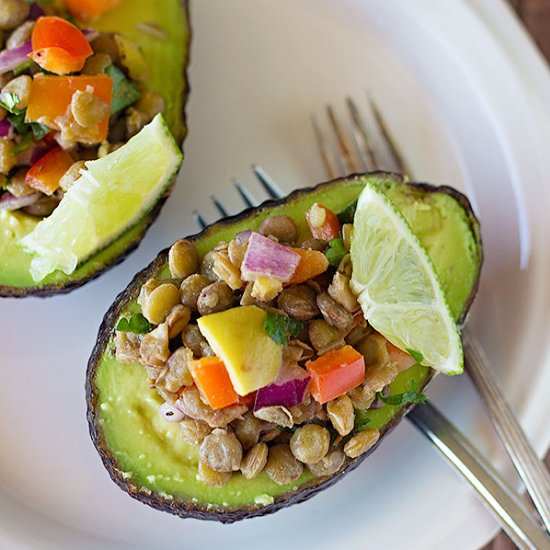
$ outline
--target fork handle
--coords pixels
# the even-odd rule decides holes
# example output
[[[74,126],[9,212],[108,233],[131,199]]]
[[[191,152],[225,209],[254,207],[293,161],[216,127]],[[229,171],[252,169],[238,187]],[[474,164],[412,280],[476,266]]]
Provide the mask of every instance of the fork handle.
[[[496,517],[507,534],[520,550],[550,550],[550,539],[527,510],[520,497],[476,450],[466,437],[437,410],[430,402],[414,408],[407,417],[423,435],[425,435],[477,492]]]
[[[463,334],[463,340],[466,363],[466,368],[484,403],[495,427],[496,431],[522,480],[548,532],[550,533],[550,475],[543,463],[535,453],[505,398],[495,377],[492,372],[483,350],[470,331],[466,329]]]

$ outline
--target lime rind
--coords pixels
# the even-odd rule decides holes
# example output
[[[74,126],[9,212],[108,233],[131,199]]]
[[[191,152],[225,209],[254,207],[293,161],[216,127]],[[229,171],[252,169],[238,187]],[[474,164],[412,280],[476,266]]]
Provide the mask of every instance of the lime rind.
[[[423,356],[423,364],[449,375],[463,373],[463,353],[460,335],[432,260],[404,217],[388,198],[372,184],[367,184],[360,195],[355,216],[351,250],[353,270],[351,285],[369,323],[392,343],[402,350],[414,350]]]
[[[68,190],[59,205],[50,216],[38,223],[34,229],[19,242],[25,249],[33,254],[30,269],[33,279],[38,282],[57,269],[69,275],[84,261],[107,246],[146,215],[154,206],[169,186],[181,164],[183,157],[162,115],[157,115],[151,122],[119,149],[100,159],[86,163],[87,170],[81,171],[81,177]]]

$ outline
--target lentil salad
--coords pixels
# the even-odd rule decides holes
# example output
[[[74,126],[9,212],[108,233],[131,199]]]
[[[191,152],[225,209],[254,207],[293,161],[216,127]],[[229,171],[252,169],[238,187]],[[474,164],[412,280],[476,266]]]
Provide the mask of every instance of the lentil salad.
[[[139,48],[124,37],[116,33],[97,32],[90,28],[78,28],[72,16],[82,17],[80,2],[73,0],[65,2],[65,7],[52,3],[29,3],[23,0],[0,0],[0,28],[3,48],[0,52],[0,210],[20,211],[39,219],[49,216],[58,205],[66,191],[78,180],[87,160],[100,158],[115,150],[136,134],[164,108],[163,97],[147,88],[146,80],[138,69],[140,65]],[[114,6],[115,2],[102,2],[97,4],[94,17]]]
[[[266,218],[257,232],[243,231],[228,242],[222,242],[200,259],[192,241],[178,240],[168,252],[170,280],[150,279],[141,287],[138,300],[141,312],[119,320],[115,334],[115,353],[118,363],[139,364],[147,371],[150,384],[163,399],[159,412],[167,422],[179,424],[181,437],[199,449],[198,475],[204,484],[221,487],[238,471],[248,480],[264,472],[279,486],[297,481],[306,467],[315,476],[333,476],[351,460],[367,452],[378,440],[381,432],[362,424],[358,412],[378,407],[385,401],[385,389],[402,372],[416,363],[414,358],[391,345],[384,337],[369,326],[350,287],[351,263],[349,252],[353,217],[345,213],[340,217],[317,202],[305,212],[311,236],[299,242],[295,221],[283,214]],[[261,357],[252,366],[249,353],[260,341]],[[241,335],[241,346],[227,340],[234,329]],[[412,391],[406,399],[421,401],[423,396]],[[250,371],[259,371],[253,381]]]

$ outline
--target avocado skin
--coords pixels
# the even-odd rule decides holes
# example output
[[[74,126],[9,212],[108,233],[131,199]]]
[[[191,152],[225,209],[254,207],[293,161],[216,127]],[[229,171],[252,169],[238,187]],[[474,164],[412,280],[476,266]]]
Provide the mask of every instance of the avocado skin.
[[[19,287],[0,285],[0,297],[23,298],[30,296],[44,298],[68,293],[97,278],[110,269],[123,262],[140,244],[148,230],[159,215],[164,205],[174,188],[177,178],[177,173],[165,192],[159,199],[151,211],[144,216],[136,225],[140,225],[141,229],[128,244],[123,252],[107,261],[102,268],[76,280],[70,280],[66,282],[52,283],[30,287]],[[190,57],[190,49],[192,38],[192,32],[190,14],[190,0],[180,0],[185,19],[189,30],[186,43],[183,45],[186,56],[183,69],[183,75],[184,87],[182,92],[184,109],[181,113],[184,131],[175,138],[182,143],[182,147],[187,135],[187,128],[185,108],[190,91],[188,72]],[[124,238],[124,233],[115,242]],[[115,244],[111,243],[107,248]]]
[[[315,478],[306,483],[298,490],[288,492],[276,498],[273,504],[266,506],[244,506],[238,509],[214,510],[201,505],[176,499],[168,500],[156,495],[125,478],[114,457],[107,445],[98,422],[98,404],[99,394],[94,382],[98,365],[108,345],[114,325],[129,302],[137,298],[141,286],[167,263],[169,247],[160,252],[151,264],[137,274],[127,288],[118,295],[105,316],[100,327],[97,340],[88,363],[85,384],[87,407],[87,419],[91,438],[111,478],[119,487],[133,498],[156,509],[184,518],[190,518],[230,523],[274,513],[283,508],[306,501],[337,482],[348,473],[358,467],[371,453],[375,451],[382,441],[415,405],[410,404],[402,408],[381,430],[381,435],[377,443],[364,454],[348,463],[345,468],[333,476]],[[431,184],[406,182],[401,175],[377,171],[364,174],[354,174],[347,177],[331,180],[312,187],[300,189],[281,199],[267,201],[256,207],[247,209],[236,215],[225,218],[207,227],[202,231],[187,238],[192,241],[215,233],[226,225],[252,217],[267,208],[283,205],[302,196],[331,187],[336,186],[341,182],[359,180],[366,176],[380,176],[397,182],[422,192],[444,192],[459,202],[468,216],[470,228],[475,236],[480,257],[479,268],[476,274],[475,283],[458,320],[459,324],[463,324],[477,292],[482,262],[482,244],[478,221],[467,197],[452,187],[446,186],[435,186]],[[436,374],[432,369],[419,391],[424,391]]]

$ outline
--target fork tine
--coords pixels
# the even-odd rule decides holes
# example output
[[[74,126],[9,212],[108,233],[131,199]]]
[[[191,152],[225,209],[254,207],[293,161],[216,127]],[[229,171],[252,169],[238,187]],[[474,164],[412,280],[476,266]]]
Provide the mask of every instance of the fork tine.
[[[227,211],[221,203],[212,195],[210,198],[218,211],[222,217],[228,216],[228,212]]]
[[[253,171],[259,181],[265,190],[271,198],[281,198],[283,195],[282,191],[279,190],[278,186],[270,177],[260,166],[256,165],[252,165]]]
[[[371,145],[366,125],[354,101],[350,97],[346,97],[346,101],[352,122],[353,133],[358,149],[364,153],[364,161],[366,170],[372,169],[373,170],[377,169],[378,165],[374,150]]]
[[[343,164],[346,175],[355,172],[359,172],[363,170],[353,146],[343,130],[335,115],[333,108],[329,105],[327,108],[327,113],[332,127],[335,133]]]
[[[389,152],[399,172],[410,176],[410,173],[403,158],[390,134],[387,126],[379,110],[373,100],[369,96],[369,105],[372,110],[377,127],[387,146]]]
[[[243,201],[247,207],[254,207],[255,203],[253,198],[249,191],[237,180],[233,178],[233,184],[238,192]]]
[[[201,230],[204,229],[207,225],[206,221],[204,219],[197,210],[194,210],[192,214],[194,220]]]
[[[325,139],[317,123],[316,118],[312,115],[312,123],[317,144],[324,166],[326,174],[329,180],[338,177],[338,173],[334,159],[332,155]]]

